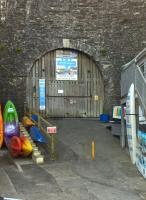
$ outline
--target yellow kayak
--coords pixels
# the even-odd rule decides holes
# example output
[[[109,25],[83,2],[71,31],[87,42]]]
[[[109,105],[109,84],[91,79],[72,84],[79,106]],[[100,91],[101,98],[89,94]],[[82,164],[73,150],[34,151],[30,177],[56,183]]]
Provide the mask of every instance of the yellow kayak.
[[[22,146],[21,149],[21,155],[25,157],[29,156],[32,152],[33,148],[32,150],[32,146],[28,138],[24,136],[21,136],[20,138]]]
[[[26,127],[30,127],[35,125],[33,121],[26,116],[24,116],[22,122],[25,128]]]

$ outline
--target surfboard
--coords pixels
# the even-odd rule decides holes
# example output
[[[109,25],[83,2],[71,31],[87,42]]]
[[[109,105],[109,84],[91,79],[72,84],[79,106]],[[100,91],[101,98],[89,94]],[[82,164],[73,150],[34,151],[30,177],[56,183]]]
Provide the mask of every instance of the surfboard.
[[[126,101],[126,122],[127,136],[129,151],[132,163],[135,164],[136,160],[136,123],[135,106],[135,91],[134,84],[132,83],[129,89]]]
[[[19,138],[19,124],[17,112],[15,107],[12,101],[8,100],[10,101],[7,101],[6,105],[5,105],[3,118],[4,124],[4,139],[7,146],[9,145],[10,139],[14,136],[18,136]]]
[[[1,104],[0,107],[0,149],[2,147],[3,143],[4,134],[3,131],[3,119],[2,115]]]
[[[137,143],[136,160],[136,165],[139,171],[143,176],[146,180],[146,118],[143,113],[142,110],[141,106],[139,106],[139,127],[137,133]]]

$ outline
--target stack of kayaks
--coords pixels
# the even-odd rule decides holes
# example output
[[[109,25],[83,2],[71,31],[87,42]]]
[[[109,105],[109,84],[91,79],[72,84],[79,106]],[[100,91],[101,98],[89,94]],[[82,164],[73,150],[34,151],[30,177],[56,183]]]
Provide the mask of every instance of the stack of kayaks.
[[[28,138],[25,136],[24,135],[20,136],[19,124],[18,115],[15,106],[12,101],[8,100],[5,106],[3,114],[3,118],[2,116],[2,112],[1,107],[0,105],[0,148],[2,147],[3,141],[4,141],[12,156],[16,157],[21,156],[25,156],[25,157],[29,156],[32,152],[32,146]],[[30,135],[33,140],[37,142],[45,143],[46,142],[45,138],[40,130],[35,124],[36,121],[36,124],[38,119],[36,115],[33,115],[34,119],[32,119],[32,120],[25,116],[22,122],[24,126],[25,127],[30,131]]]
[[[6,104],[4,110],[3,120],[4,122],[4,137],[5,143],[9,150],[12,156],[16,157],[21,156],[27,156],[31,154],[32,152],[32,146],[28,138],[24,136],[21,136],[20,138],[19,123],[17,112],[15,107],[13,103],[9,99]]]
[[[11,155],[14,157],[23,156],[25,157],[29,156],[32,152],[32,146],[28,138],[24,136],[20,136],[20,138],[16,136],[13,136],[10,142],[10,147],[9,147]]]
[[[46,141],[44,136],[38,127],[38,126],[35,125],[36,122],[37,124],[38,119],[36,115],[32,115],[30,120],[30,118],[29,117],[25,116],[24,115],[22,122],[24,126],[24,128],[25,126],[30,133],[30,135],[33,141],[43,143],[47,142]]]
[[[4,134],[3,129],[3,119],[2,115],[1,104],[0,107],[0,149],[2,147],[3,143]]]

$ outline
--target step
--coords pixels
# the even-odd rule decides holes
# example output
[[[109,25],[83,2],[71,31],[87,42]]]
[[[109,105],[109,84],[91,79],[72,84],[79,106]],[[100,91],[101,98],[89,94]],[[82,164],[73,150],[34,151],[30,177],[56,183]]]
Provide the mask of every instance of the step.
[[[40,156],[41,154],[42,153],[38,150],[34,150],[36,151],[33,151],[33,155],[36,156]]]
[[[33,146],[33,151],[38,151],[39,150],[37,146],[35,146],[34,148]]]
[[[36,164],[40,164],[44,163],[44,156],[40,155],[38,156],[32,155],[32,159]]]
[[[32,145],[33,150],[36,146],[37,147],[35,143],[32,141],[31,145],[32,143]]]

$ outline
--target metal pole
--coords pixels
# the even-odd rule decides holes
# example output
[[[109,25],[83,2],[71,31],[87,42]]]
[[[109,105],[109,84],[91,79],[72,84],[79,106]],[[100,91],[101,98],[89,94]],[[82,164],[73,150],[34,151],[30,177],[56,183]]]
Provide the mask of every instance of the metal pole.
[[[51,160],[56,160],[56,155],[55,142],[56,144],[55,138],[55,134],[49,134],[51,135],[51,139],[50,150],[50,156]]]

